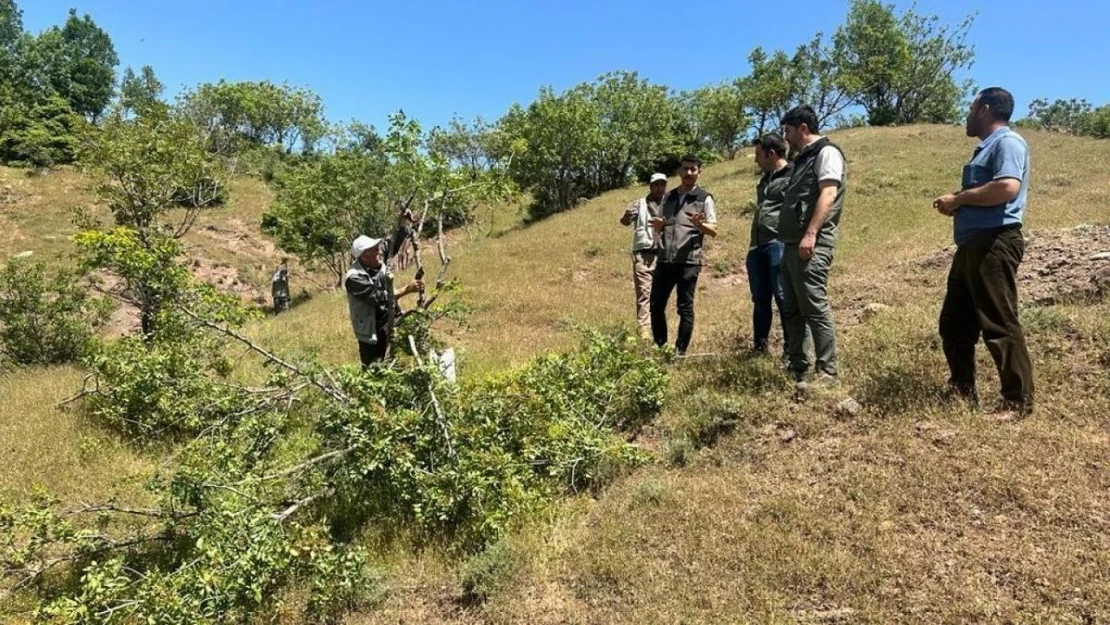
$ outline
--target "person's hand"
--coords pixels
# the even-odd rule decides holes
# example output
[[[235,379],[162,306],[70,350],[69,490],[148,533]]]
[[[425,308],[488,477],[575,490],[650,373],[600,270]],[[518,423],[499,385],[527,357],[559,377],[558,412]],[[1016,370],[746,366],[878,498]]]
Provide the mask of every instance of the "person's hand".
[[[943,215],[950,217],[954,216],[959,209],[959,205],[957,201],[957,195],[954,193],[949,193],[935,199],[933,202],[933,208]]]
[[[404,219],[406,220],[411,224],[415,224],[416,220],[411,210],[407,208],[403,214]]]
[[[661,217],[652,217],[650,220],[650,224],[655,232],[659,233],[663,232],[665,224],[665,220]]]
[[[415,293],[419,292],[424,289],[424,284],[423,280],[414,280],[406,286],[406,293]]]
[[[699,213],[692,213],[688,216],[692,224],[700,229],[702,225],[706,220],[704,213],[697,212]]]
[[[807,261],[811,259],[814,252],[816,241],[816,235],[814,234],[807,233],[803,237],[799,244],[799,256],[803,261]]]

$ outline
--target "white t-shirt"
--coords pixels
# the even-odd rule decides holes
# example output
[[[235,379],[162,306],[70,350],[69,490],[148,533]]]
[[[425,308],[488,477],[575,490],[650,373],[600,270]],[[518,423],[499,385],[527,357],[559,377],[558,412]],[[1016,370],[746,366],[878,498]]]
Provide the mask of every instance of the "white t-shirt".
[[[818,182],[832,180],[838,183],[843,183],[845,165],[843,155],[838,149],[831,145],[828,145],[821,149],[815,158],[814,165],[818,178]]]

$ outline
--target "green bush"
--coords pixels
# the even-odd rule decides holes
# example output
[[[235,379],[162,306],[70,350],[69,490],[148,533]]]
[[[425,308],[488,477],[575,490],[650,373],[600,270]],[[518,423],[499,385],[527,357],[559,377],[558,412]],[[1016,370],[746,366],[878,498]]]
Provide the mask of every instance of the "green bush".
[[[91,296],[90,289],[78,280],[73,272],[63,271],[50,275],[42,263],[15,258],[0,271],[0,354],[7,360],[23,365],[64,363],[76,360],[89,352],[94,334],[107,320],[110,309],[107,299]]]
[[[506,540],[502,539],[492,543],[489,547],[468,559],[463,567],[462,582],[464,591],[468,597],[477,602],[483,602],[510,582],[517,569],[517,564],[512,549]]]
[[[78,146],[78,135],[84,121],[73,112],[65,101],[58,97],[51,97],[33,105],[23,102],[0,102],[0,162],[14,165],[34,167],[47,167],[74,162]]]

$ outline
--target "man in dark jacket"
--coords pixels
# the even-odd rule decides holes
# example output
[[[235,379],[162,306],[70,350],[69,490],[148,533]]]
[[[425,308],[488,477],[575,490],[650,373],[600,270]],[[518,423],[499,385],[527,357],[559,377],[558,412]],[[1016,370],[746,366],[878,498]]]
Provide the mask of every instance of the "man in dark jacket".
[[[753,306],[753,350],[758,353],[766,353],[768,349],[768,340],[773,321],[772,302],[777,307],[783,324],[784,348],[784,359],[787,353],[785,320],[783,314],[783,293],[780,272],[784,246],[778,237],[779,219],[785,191],[793,165],[786,160],[787,145],[784,139],[776,134],[766,134],[757,141],[755,147],[755,160],[763,174],[757,186],[756,210],[753,216],[749,249],[746,260],[746,265]]]
[[[374,362],[382,361],[387,354],[397,311],[397,298],[423,290],[423,282],[416,279],[401,289],[394,289],[393,276],[382,256],[383,239],[375,239],[364,235],[354,239],[350,252],[354,259],[344,278],[344,288],[347,294],[350,316],[354,333],[359,345],[360,360],[364,369]],[[406,229],[399,228],[388,249],[398,250],[407,233]]]

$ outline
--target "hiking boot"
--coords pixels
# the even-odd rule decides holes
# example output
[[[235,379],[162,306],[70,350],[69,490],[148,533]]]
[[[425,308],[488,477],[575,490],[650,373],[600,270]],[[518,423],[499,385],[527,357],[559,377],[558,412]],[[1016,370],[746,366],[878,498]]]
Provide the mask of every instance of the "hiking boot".
[[[822,372],[815,377],[812,383],[813,387],[824,388],[832,388],[839,385],[839,380],[837,376]]]

